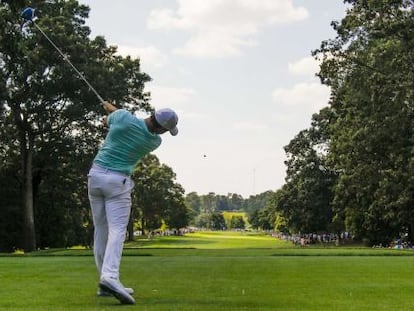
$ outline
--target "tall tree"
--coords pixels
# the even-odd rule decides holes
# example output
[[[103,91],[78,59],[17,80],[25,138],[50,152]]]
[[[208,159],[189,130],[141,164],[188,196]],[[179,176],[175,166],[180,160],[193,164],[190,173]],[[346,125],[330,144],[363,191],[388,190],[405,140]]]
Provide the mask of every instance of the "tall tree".
[[[185,203],[187,207],[188,212],[189,222],[190,224],[195,225],[195,221],[196,217],[200,214],[201,208],[201,199],[196,192],[189,192],[185,197]]]
[[[226,222],[222,213],[220,212],[214,212],[209,215],[210,220],[210,224],[209,228],[213,229],[214,230],[224,230],[227,228],[226,223]]]
[[[133,197],[133,205],[131,221],[138,221],[141,225],[142,231],[159,229],[163,223],[172,228],[178,229],[184,227],[188,224],[188,211],[184,201],[184,190],[179,184],[175,182],[176,176],[172,169],[166,165],[160,163],[158,158],[154,154],[149,154],[138,164],[133,176],[135,187]]]
[[[282,198],[275,201],[277,204],[276,209],[286,221],[289,227],[294,233],[301,232],[310,232],[329,231],[332,218],[332,210],[331,206],[332,198],[332,190],[335,180],[335,175],[327,163],[327,156],[329,148],[327,137],[329,109],[324,108],[320,113],[313,116],[312,126],[310,129],[301,131],[285,148],[287,155],[287,170],[286,183],[283,187]]]
[[[2,78],[0,88],[0,127],[3,147],[9,155],[20,158],[19,177],[22,185],[23,229],[25,238],[24,247],[28,252],[36,249],[35,208],[39,209],[37,215],[45,215],[40,210],[42,206],[35,206],[35,202],[42,203],[35,198],[41,191],[42,183],[48,178],[60,174],[62,185],[68,181],[65,174],[82,175],[86,173],[86,163],[90,161],[102,134],[96,127],[96,122],[102,112],[97,100],[94,96],[37,29],[29,25],[22,29],[18,26],[20,22],[20,9],[13,3],[0,3],[0,74]],[[36,22],[70,58],[77,68],[83,72],[105,99],[109,100],[132,109],[149,109],[147,97],[143,92],[144,82],[151,80],[147,75],[140,72],[139,60],[116,56],[116,47],[108,47],[103,37],[89,38],[90,29],[84,24],[90,9],[74,0],[62,1],[38,1],[30,1],[31,6],[35,7],[39,18]],[[78,169],[70,163],[79,163]],[[76,177],[72,182],[80,182]]]
[[[414,198],[412,173],[413,169],[413,107],[414,72],[412,64],[414,59],[414,41],[413,37],[414,21],[411,1],[403,0],[382,1],[344,1],[352,5],[346,16],[341,22],[332,23],[338,35],[335,39],[323,42],[320,49],[313,53],[323,58],[320,75],[322,82],[332,87],[331,112],[330,160],[339,174],[338,182],[334,190],[333,206],[336,217],[342,219],[356,237],[367,240],[371,244],[380,242],[387,243],[401,233],[408,233],[410,240],[414,241],[414,214],[412,209]]]
[[[232,216],[230,220],[229,229],[245,229],[245,222],[243,217],[241,216]]]

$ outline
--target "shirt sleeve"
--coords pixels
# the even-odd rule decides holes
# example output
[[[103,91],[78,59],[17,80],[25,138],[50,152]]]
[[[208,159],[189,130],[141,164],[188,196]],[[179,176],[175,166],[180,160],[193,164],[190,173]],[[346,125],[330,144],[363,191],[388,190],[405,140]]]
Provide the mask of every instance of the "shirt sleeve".
[[[109,127],[113,124],[117,123],[118,122],[127,114],[129,114],[129,112],[124,109],[118,109],[116,110],[110,114],[109,115],[107,121]]]

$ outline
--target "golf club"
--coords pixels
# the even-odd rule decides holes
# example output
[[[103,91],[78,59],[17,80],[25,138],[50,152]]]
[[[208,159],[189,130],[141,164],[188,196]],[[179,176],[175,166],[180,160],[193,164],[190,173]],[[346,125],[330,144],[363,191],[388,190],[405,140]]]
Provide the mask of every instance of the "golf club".
[[[22,11],[21,16],[24,20],[25,22],[23,23],[30,22],[32,23],[59,53],[64,60],[68,63],[79,76],[87,85],[94,93],[102,104],[105,103],[103,99],[95,89],[88,81],[82,73],[73,65],[69,59],[61,50],[46,34],[35,22],[34,9],[30,7],[28,7]]]

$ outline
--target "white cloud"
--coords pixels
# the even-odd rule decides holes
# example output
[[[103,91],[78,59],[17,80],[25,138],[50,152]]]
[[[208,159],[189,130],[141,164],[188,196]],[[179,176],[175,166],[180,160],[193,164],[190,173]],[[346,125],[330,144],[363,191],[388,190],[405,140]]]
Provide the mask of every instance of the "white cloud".
[[[141,47],[134,47],[130,46],[118,45],[117,47],[117,51],[119,55],[126,56],[128,55],[134,58],[140,58],[142,66],[147,67],[147,66],[152,67],[162,67],[168,63],[168,59],[166,55],[165,55],[158,49],[153,46]]]
[[[274,101],[278,104],[293,106],[300,106],[303,108],[308,107],[312,109],[312,110],[319,109],[327,105],[329,100],[330,92],[329,88],[319,83],[300,83],[295,85],[289,89],[278,89],[274,90],[272,96]]]
[[[191,36],[185,45],[174,50],[178,54],[202,57],[224,57],[238,54],[244,46],[256,45],[253,35],[265,27],[278,24],[284,24],[299,21],[307,18],[309,14],[305,8],[293,6],[292,0],[208,0],[178,0],[178,7],[176,11],[169,9],[156,9],[151,12],[147,24],[150,29],[168,30],[173,29],[179,29],[191,32]]]
[[[151,92],[151,103],[155,108],[172,107],[180,107],[189,102],[191,98],[195,95],[195,90],[188,88],[183,88],[165,87],[148,84],[147,90]]]
[[[240,54],[240,50],[242,46],[253,46],[258,44],[255,41],[244,39],[224,33],[212,31],[204,31],[206,32],[196,34],[189,40],[186,43],[183,47],[173,49],[173,53],[181,55],[185,55],[199,57],[203,57],[220,58],[226,56],[231,56]]]
[[[310,76],[314,77],[317,72],[318,74],[319,70],[320,61],[316,60],[314,57],[310,56],[309,57],[305,57],[294,63],[289,63],[288,66],[289,73],[296,75],[306,76]]]

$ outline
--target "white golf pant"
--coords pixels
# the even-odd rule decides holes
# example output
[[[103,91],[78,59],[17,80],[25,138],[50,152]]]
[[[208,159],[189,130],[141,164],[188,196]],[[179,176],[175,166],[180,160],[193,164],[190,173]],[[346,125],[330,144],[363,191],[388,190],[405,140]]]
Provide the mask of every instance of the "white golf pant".
[[[96,264],[100,278],[112,278],[119,279],[119,270],[124,242],[131,209],[131,193],[134,183],[129,176],[94,165],[93,165],[88,174],[88,194],[93,217],[94,229],[94,255]]]

